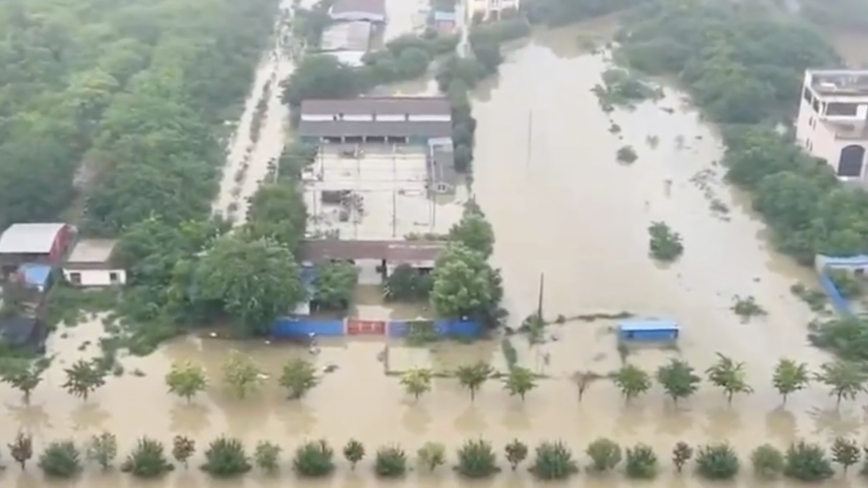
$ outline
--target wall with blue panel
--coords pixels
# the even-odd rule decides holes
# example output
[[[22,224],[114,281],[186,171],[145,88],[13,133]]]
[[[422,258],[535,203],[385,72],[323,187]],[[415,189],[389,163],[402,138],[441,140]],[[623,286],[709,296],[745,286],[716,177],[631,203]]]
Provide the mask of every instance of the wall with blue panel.
[[[820,282],[821,286],[829,298],[831,303],[836,311],[840,314],[848,316],[854,315],[846,298],[843,297],[828,274],[825,271],[820,273]]]
[[[387,326],[388,328],[388,336],[391,338],[401,338],[406,337],[409,331],[409,323],[406,321],[389,321]]]
[[[317,319],[306,317],[301,318],[289,317],[283,317],[276,321],[272,330],[272,335],[278,338],[302,338],[307,337],[312,333],[320,337],[337,337],[345,335],[345,328],[343,319]]]

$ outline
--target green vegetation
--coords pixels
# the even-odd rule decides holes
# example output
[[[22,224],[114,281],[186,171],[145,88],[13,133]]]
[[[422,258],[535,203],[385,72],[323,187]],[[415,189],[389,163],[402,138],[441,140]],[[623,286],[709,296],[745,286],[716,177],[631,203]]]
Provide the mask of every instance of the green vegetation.
[[[656,379],[670,398],[677,404],[678,400],[684,398],[688,398],[696,392],[702,379],[695,373],[694,368],[682,360],[672,359],[669,363],[659,367],[656,375]]]
[[[586,452],[588,456],[592,461],[591,469],[600,472],[614,470],[622,459],[622,454],[620,446],[615,442],[609,439],[601,438],[590,443],[587,448]]]
[[[433,373],[430,369],[418,368],[407,371],[401,376],[401,383],[404,387],[406,392],[414,397],[417,402],[421,395],[430,391]]]
[[[835,361],[833,362],[825,363],[821,365],[821,371],[814,376],[817,381],[830,388],[830,396],[834,396],[838,406],[842,399],[855,399],[857,395],[865,390],[868,379],[868,373],[861,364],[844,361]]]
[[[508,391],[511,396],[519,396],[523,402],[525,399],[526,394],[537,387],[536,376],[532,371],[526,368],[518,366],[510,367],[508,374],[503,379],[503,383],[504,389]]]
[[[680,234],[671,230],[667,224],[663,222],[653,222],[649,229],[650,240],[649,245],[651,256],[659,261],[670,262],[675,260],[680,257],[684,250]]]
[[[753,296],[743,297],[736,295],[733,299],[733,305],[731,306],[731,310],[744,321],[747,321],[754,317],[764,316],[768,313],[758,304]]]
[[[832,459],[834,462],[841,465],[845,473],[846,473],[850,466],[857,464],[861,458],[861,452],[860,448],[855,441],[841,437],[837,437],[834,441],[831,447]]]
[[[784,470],[785,462],[783,453],[778,449],[768,444],[763,444],[755,449],[751,454],[751,461],[754,471],[759,477],[769,479],[775,478]]]
[[[626,456],[625,473],[629,478],[638,479],[653,479],[657,474],[659,467],[656,455],[651,447],[644,444],[637,444],[636,446],[626,449]]]
[[[408,461],[407,456],[404,450],[398,446],[386,446],[381,448],[376,452],[375,461],[375,466],[374,470],[377,476],[384,478],[396,478],[403,477],[406,473],[408,469]]]
[[[168,460],[164,452],[164,447],[162,443],[156,440],[147,437],[143,437],[137,441],[136,445],[121,467],[122,471],[131,473],[135,477],[148,479],[157,478],[174,469],[174,467]]]
[[[433,283],[431,302],[438,315],[445,317],[469,317],[480,318],[486,323],[491,324],[497,317],[499,312],[498,308],[503,294],[500,272],[494,269],[488,264],[484,255],[459,244],[451,244],[437,260],[432,275]]]
[[[181,362],[175,361],[172,365],[170,371],[164,378],[170,392],[184,398],[189,403],[196,394],[203,391],[207,388],[207,378],[204,368],[189,361]]]
[[[260,441],[256,446],[253,457],[256,465],[261,469],[269,473],[274,473],[278,470],[279,464],[279,459],[282,449],[279,445],[266,441]]]
[[[614,373],[613,381],[620,390],[626,402],[630,402],[634,398],[638,397],[648,391],[651,386],[651,379],[648,373],[634,365],[626,364]]]
[[[497,460],[496,455],[491,443],[481,439],[475,440],[468,440],[458,449],[457,456],[458,462],[455,468],[456,472],[465,477],[470,478],[486,478],[491,476],[500,471],[497,465]]]
[[[243,444],[240,440],[233,438],[227,438],[221,436],[210,443],[204,454],[205,458],[205,462],[201,467],[202,470],[217,478],[228,478],[237,476],[247,472],[251,469],[251,466]]]
[[[784,459],[784,467],[783,471],[786,476],[804,482],[818,482],[832,477],[834,473],[831,463],[825,451],[820,445],[807,443],[801,440],[800,442],[792,445],[787,449]]]
[[[224,382],[239,398],[244,398],[250,393],[259,389],[262,382],[261,370],[252,360],[252,358],[244,355],[238,351],[231,351],[226,360],[223,366]]]
[[[439,466],[446,463],[446,449],[443,444],[434,442],[426,442],[417,452],[417,456],[420,464],[432,472]]]
[[[362,443],[352,438],[345,446],[343,450],[344,457],[350,462],[353,470],[355,469],[357,463],[363,459],[365,455],[365,449]],[[319,448],[318,453],[320,459],[324,459],[326,453],[331,451],[326,451]],[[321,463],[325,465],[325,462]]]
[[[515,471],[518,465],[526,459],[529,451],[528,446],[517,439],[515,439],[506,445],[504,450],[505,456],[513,471]]]
[[[299,399],[304,396],[307,392],[318,384],[319,380],[317,377],[316,370],[313,364],[305,359],[297,358],[288,361],[283,367],[278,383],[288,391],[289,398],[294,399]]]
[[[22,392],[24,404],[29,404],[32,391],[41,383],[45,372],[51,365],[53,358],[41,358],[33,360],[25,359],[5,358],[0,363],[0,381]]]
[[[673,448],[672,453],[672,460],[673,464],[676,468],[677,472],[681,473],[685,464],[693,458],[694,452],[692,447],[683,441],[679,441]]]
[[[471,397],[471,401],[474,401],[476,394],[479,390],[492,376],[494,372],[490,365],[484,362],[480,362],[473,365],[467,366],[460,366],[456,371],[456,375],[462,387],[466,388],[469,392]]]
[[[718,361],[706,370],[708,381],[722,390],[727,398],[727,403],[731,404],[734,394],[750,394],[754,391],[747,382],[744,362],[737,362],[722,354],[718,353]]]
[[[116,458],[118,453],[117,439],[114,434],[107,432],[101,434],[92,436],[86,446],[86,458],[91,461],[96,463],[104,470],[109,469]]]
[[[430,293],[433,285],[433,282],[430,274],[422,273],[412,266],[408,264],[399,264],[387,278],[385,286],[385,297],[387,300],[402,301],[415,301],[428,299]]]
[[[603,2],[596,0],[530,0],[521,6],[525,9],[531,22],[545,24],[549,26],[560,26],[632,8],[649,2],[652,0],[615,0]]]
[[[778,363],[775,368],[773,375],[773,385],[781,395],[783,404],[786,404],[788,396],[793,393],[805,388],[810,382],[808,367],[806,363],[798,363],[789,359],[783,358]]]
[[[40,455],[38,463],[43,472],[47,477],[56,478],[71,478],[80,472],[82,468],[81,455],[73,441],[65,440],[67,441],[57,441],[50,443]]]
[[[313,284],[314,290],[312,303],[314,308],[318,310],[336,310],[343,311],[349,308],[358,279],[358,270],[352,262],[331,262],[326,264],[318,265]]]
[[[727,480],[732,478],[738,474],[740,467],[740,462],[737,455],[734,450],[728,443],[709,445],[699,448],[696,457],[696,464],[698,473],[705,479],[714,480]]]
[[[334,459],[334,451],[328,443],[324,440],[307,442],[295,450],[295,456],[293,460],[293,467],[296,473],[301,476],[315,478],[327,476],[333,472],[335,468]],[[353,466],[364,457],[364,449],[362,445],[351,440],[345,448],[344,453],[348,460],[352,462]]]
[[[833,269],[826,271],[829,277],[841,295],[846,299],[854,299],[860,297],[863,293],[863,288],[862,281],[858,278],[850,271],[838,269]]]
[[[592,90],[597,97],[600,105],[604,112],[612,112],[616,106],[631,108],[637,103],[645,100],[662,98],[663,94],[662,89],[653,86],[639,79],[636,74],[621,68],[612,68],[604,71],[601,76],[603,84],[596,84]]]
[[[559,440],[558,442],[542,442],[536,449],[535,457],[532,465],[529,469],[535,478],[542,480],[564,480],[568,478],[579,471],[578,464],[574,458],[570,449]]]
[[[451,228],[448,236],[450,241],[455,243],[459,243],[471,250],[482,254],[486,259],[490,257],[493,251],[494,237],[494,233],[490,223],[486,219],[484,214],[475,201],[471,200],[465,205],[462,219]]]
[[[175,460],[186,468],[187,468],[189,459],[195,452],[195,441],[185,436],[177,435],[173,437],[172,450],[172,455]]]
[[[101,367],[97,361],[89,361],[79,360],[64,370],[66,377],[66,381],[62,386],[68,393],[81,398],[86,401],[91,393],[105,384],[105,378],[107,371]]]
[[[630,164],[634,163],[638,159],[638,155],[633,147],[628,145],[623,147],[619,148],[616,154],[616,160],[621,163]]]

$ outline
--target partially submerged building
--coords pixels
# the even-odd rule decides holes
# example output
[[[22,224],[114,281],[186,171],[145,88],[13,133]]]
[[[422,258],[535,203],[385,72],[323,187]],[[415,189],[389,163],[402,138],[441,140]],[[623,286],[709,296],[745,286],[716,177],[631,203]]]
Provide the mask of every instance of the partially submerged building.
[[[520,0],[467,0],[465,3],[467,19],[476,22],[483,22],[500,20],[511,12],[517,12],[520,7]]]
[[[351,21],[332,24],[323,33],[320,48],[322,52],[335,56],[340,62],[353,66],[359,66],[363,64],[362,59],[369,49],[372,30],[372,26],[369,22],[361,21]]]
[[[796,126],[796,140],[807,152],[816,157],[824,159],[832,167],[839,179],[863,182],[868,178],[866,151],[868,144],[868,70],[808,70],[805,74]]]
[[[74,239],[75,231],[71,226],[61,223],[21,223],[10,226],[0,237],[0,264],[4,278],[16,272],[23,263],[34,263],[56,265],[60,263],[68,252]]]
[[[439,145],[430,147],[430,152],[427,159],[428,177],[428,186],[429,192],[436,194],[448,194],[454,192],[458,181],[458,175],[454,165],[454,154],[452,145]]]
[[[75,246],[62,268],[65,280],[73,286],[90,287],[120,286],[126,284],[126,270],[112,264],[111,257],[117,241],[112,239],[81,239]]]
[[[333,261],[380,261],[381,271],[386,275],[390,274],[398,265],[405,264],[421,270],[428,270],[433,269],[437,257],[445,250],[446,243],[436,241],[421,241],[329,240],[311,240],[303,241],[299,249],[298,257],[306,267],[318,263]]]
[[[359,97],[354,99],[308,100],[302,102],[298,133],[304,139],[311,141],[342,143],[351,142],[375,142],[437,145],[451,142],[452,126],[450,102],[444,97]]]

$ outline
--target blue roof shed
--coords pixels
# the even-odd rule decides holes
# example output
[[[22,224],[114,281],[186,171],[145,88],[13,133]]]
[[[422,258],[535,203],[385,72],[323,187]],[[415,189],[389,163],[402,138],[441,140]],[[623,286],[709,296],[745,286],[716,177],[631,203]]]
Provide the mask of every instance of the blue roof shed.
[[[635,320],[626,320],[618,323],[618,338],[622,341],[639,341],[643,342],[664,341],[670,341],[677,340],[680,332],[680,328],[677,322],[670,320],[639,319]]]
[[[32,263],[24,263],[18,267],[18,275],[26,286],[44,291],[48,286],[52,270],[52,266],[48,265]]]

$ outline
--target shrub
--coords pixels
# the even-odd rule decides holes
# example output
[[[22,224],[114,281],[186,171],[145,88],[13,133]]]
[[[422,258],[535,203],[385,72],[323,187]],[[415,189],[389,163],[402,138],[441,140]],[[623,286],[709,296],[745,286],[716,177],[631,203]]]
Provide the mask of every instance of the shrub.
[[[204,454],[206,461],[201,469],[216,477],[230,477],[239,475],[245,473],[251,469],[250,463],[244,447],[239,439],[221,437],[211,442]]]
[[[434,442],[426,442],[417,452],[419,463],[425,467],[430,471],[433,471],[438,466],[445,464],[445,447],[443,444]]]
[[[395,446],[389,446],[379,449],[376,454],[375,467],[375,472],[378,476],[386,478],[396,478],[405,475],[407,470],[407,456],[402,448]]]
[[[515,439],[505,446],[505,455],[513,470],[514,471],[519,464],[526,459],[528,453],[528,449],[527,445]]]
[[[496,461],[496,456],[490,443],[480,439],[478,440],[468,440],[460,447],[457,453],[458,463],[455,468],[457,472],[466,477],[471,478],[482,478],[490,476],[499,471]]]
[[[278,459],[282,449],[281,447],[273,443],[265,441],[261,441],[257,445],[254,452],[254,458],[257,466],[262,469],[268,472],[275,472],[278,468]]]
[[[184,436],[178,435],[173,438],[173,443],[172,454],[175,460],[185,466],[185,469],[188,465],[188,461],[195,451],[195,441]]]
[[[801,481],[812,482],[819,481],[830,478],[834,473],[834,471],[824,449],[821,446],[800,441],[799,443],[791,445],[788,449],[785,456],[784,473],[787,477],[793,478]]]
[[[81,454],[72,441],[60,441],[49,444],[40,456],[38,464],[47,477],[62,478],[68,478],[77,474],[82,469],[81,460]]]
[[[334,451],[325,440],[319,440],[305,443],[296,450],[293,462],[293,467],[298,475],[306,477],[323,477],[332,473],[335,469],[334,458]]]
[[[639,444],[626,450],[626,465],[625,470],[628,477],[635,479],[651,479],[656,476],[658,468],[658,461],[656,455],[651,447],[644,444]]]
[[[166,457],[163,444],[156,440],[146,437],[139,439],[136,446],[121,466],[122,471],[130,473],[137,477],[144,478],[156,478],[175,468],[169,462]]]
[[[758,476],[766,478],[773,478],[780,474],[784,468],[784,455],[780,450],[768,444],[764,444],[756,448],[751,455],[751,460],[754,471]]]
[[[355,469],[356,464],[364,458],[365,454],[365,448],[360,442],[354,439],[350,439],[343,450],[344,457],[350,462],[353,470]]]
[[[738,457],[735,452],[729,444],[708,445],[699,449],[697,453],[696,462],[698,473],[704,478],[712,480],[723,480],[730,479],[736,475],[740,469],[740,465]]]
[[[609,439],[601,438],[589,444],[586,452],[592,461],[592,469],[602,472],[615,468],[620,462],[622,458],[621,448],[617,443]]]
[[[687,443],[680,441],[673,447],[672,454],[672,461],[679,473],[681,472],[684,466],[693,456],[693,450]]]
[[[543,442],[537,447],[534,462],[530,469],[531,473],[537,478],[543,480],[561,480],[569,478],[573,474],[579,471],[577,462],[573,459],[572,452],[561,442]]]

